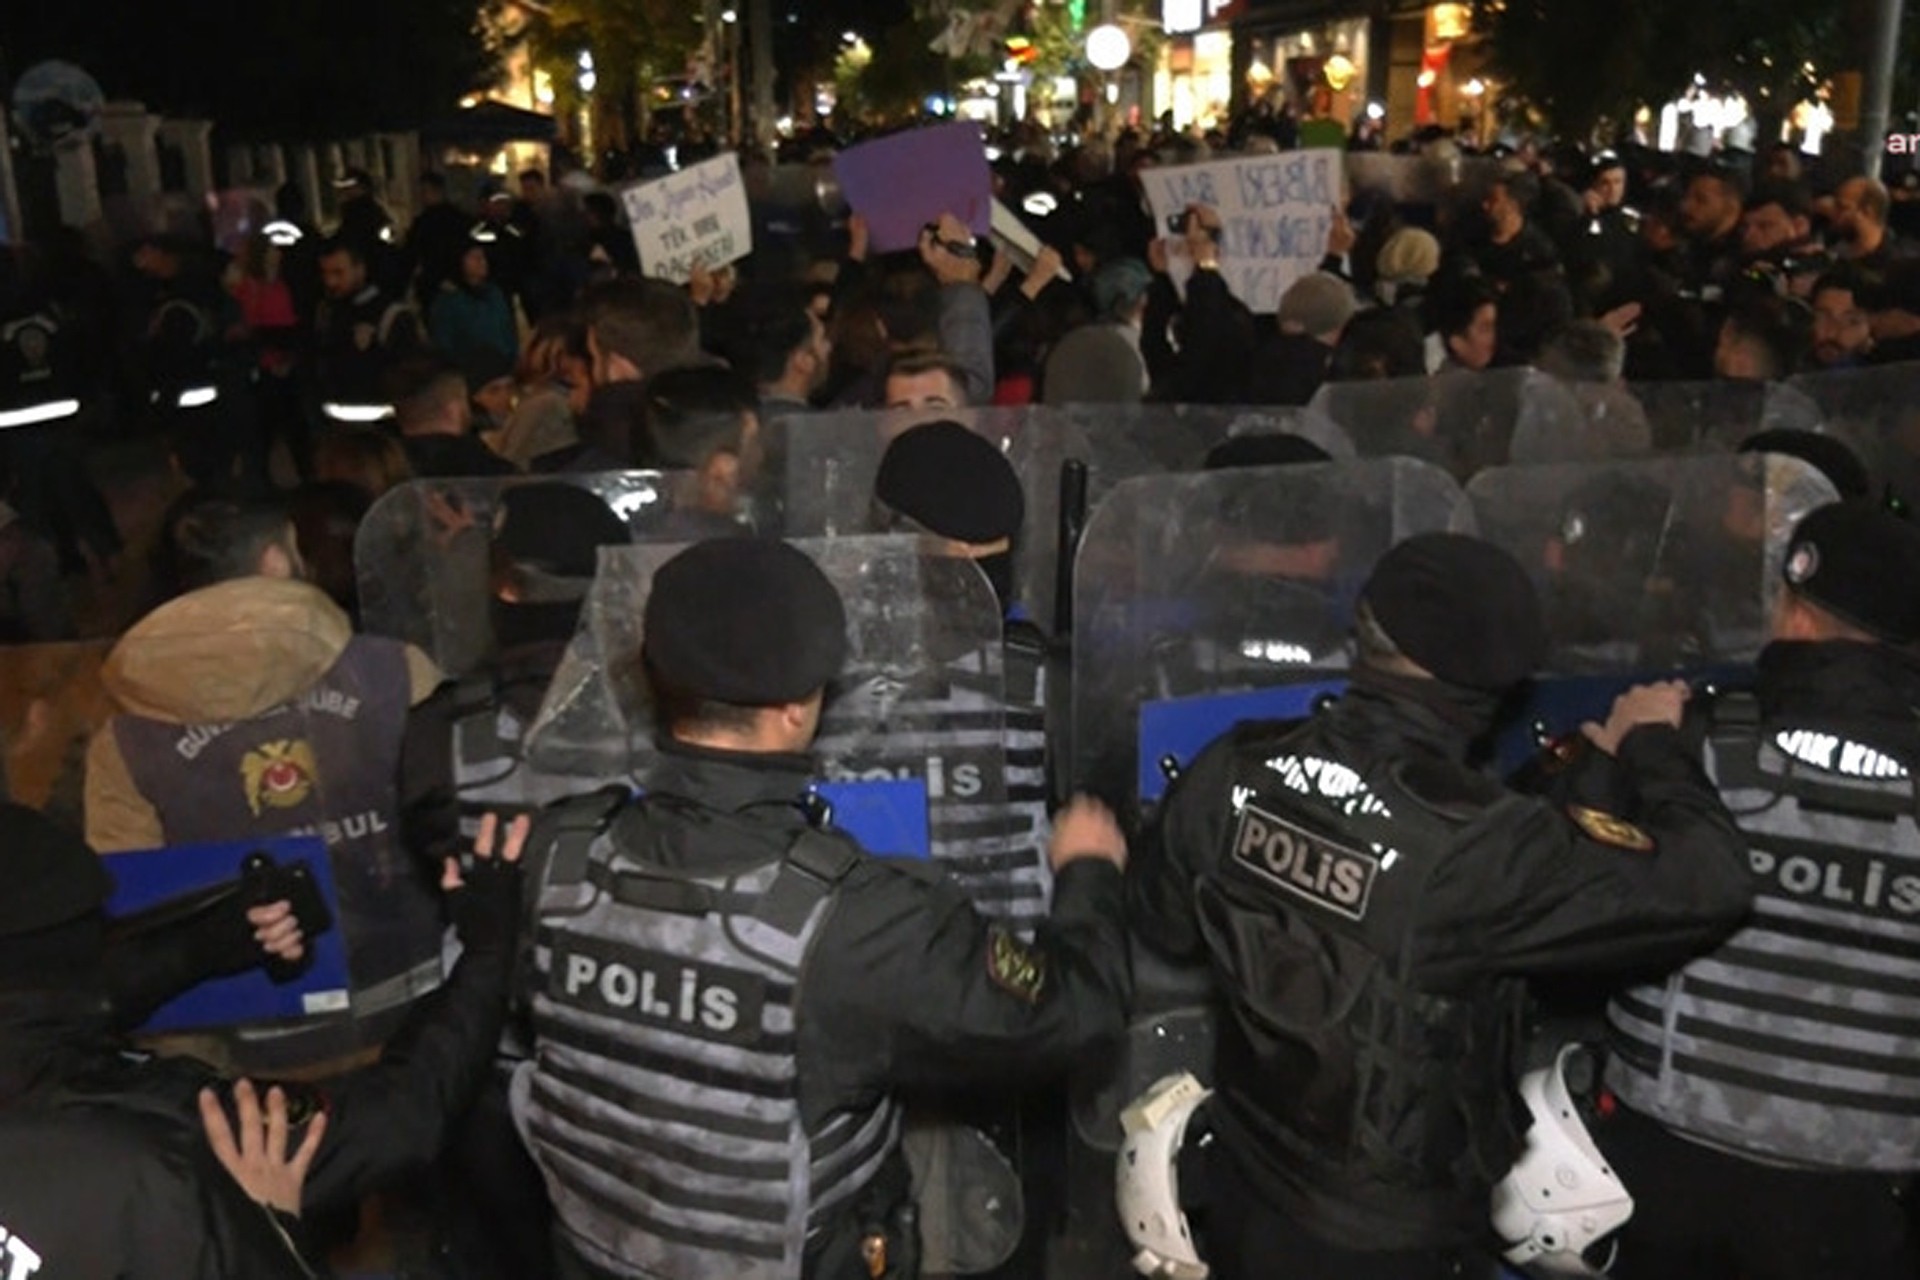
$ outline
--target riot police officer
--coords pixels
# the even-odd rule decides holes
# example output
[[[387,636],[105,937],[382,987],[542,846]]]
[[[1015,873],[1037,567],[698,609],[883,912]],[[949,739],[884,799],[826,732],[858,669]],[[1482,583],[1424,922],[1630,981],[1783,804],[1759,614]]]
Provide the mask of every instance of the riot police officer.
[[[1206,1176],[1205,1256],[1227,1280],[1263,1274],[1276,1258],[1302,1280],[1494,1274],[1487,1253],[1489,1189],[1515,1159],[1522,1133],[1513,1096],[1515,1043],[1526,975],[1654,963],[1710,945],[1738,922],[1751,899],[1736,830],[1677,733],[1683,695],[1675,685],[1632,690],[1591,734],[1636,782],[1639,811],[1626,815],[1517,796],[1467,766],[1471,746],[1493,726],[1500,702],[1543,658],[1547,635],[1531,582],[1507,553],[1460,534],[1421,534],[1389,551],[1365,586],[1355,622],[1360,654],[1349,693],[1301,725],[1243,724],[1211,746],[1179,781],[1146,839],[1128,889],[1134,924],[1152,946],[1177,958],[1208,958],[1227,1005],[1215,1063],[1217,1093],[1208,1112],[1219,1150]]]
[[[801,802],[824,691],[848,653],[846,608],[829,578],[803,553],[778,542],[721,538],[679,553],[653,577],[641,658],[663,726],[663,755],[643,798],[579,817],[557,809],[539,896],[533,1021],[538,1052],[515,1080],[514,1106],[555,1202],[563,1276],[907,1277],[914,1274],[915,1233],[898,1138],[897,1090],[1019,1078],[1024,1087],[1120,1032],[1130,986],[1120,901],[1125,844],[1110,815],[1089,801],[1066,810],[1054,828],[1055,904],[1035,943],[987,924],[937,871],[868,856],[847,836],[809,823]]]
[[[324,295],[315,319],[315,373],[324,419],[359,423],[391,415],[387,376],[399,359],[424,345],[418,317],[370,276],[369,252],[355,240],[339,238],[324,246],[318,262]]]
[[[1821,507],[1802,520],[1787,546],[1785,581],[1753,694],[1723,695],[1704,717],[1708,767],[1741,827],[1758,896],[1752,921],[1721,947],[1672,976],[1618,995],[1609,1010],[1614,1052],[1606,1080],[1624,1105],[1595,1135],[1638,1203],[1614,1272],[1628,1280],[1738,1276],[1752,1280],[1823,1275],[1908,1280],[1920,1262],[1906,1197],[1920,1168],[1920,1123],[1911,1100],[1920,1094],[1920,1007],[1905,976],[1920,934],[1920,828],[1916,828],[1913,774],[1920,769],[1920,659],[1920,530],[1862,498]],[[1577,783],[1602,797],[1618,780],[1582,775]]]

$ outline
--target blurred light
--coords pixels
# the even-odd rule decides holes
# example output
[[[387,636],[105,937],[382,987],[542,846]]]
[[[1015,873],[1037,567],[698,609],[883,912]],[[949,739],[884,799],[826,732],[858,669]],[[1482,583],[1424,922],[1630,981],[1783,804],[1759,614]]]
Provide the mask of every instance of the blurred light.
[[[1125,31],[1117,25],[1106,24],[1089,31],[1086,40],[1086,52],[1088,60],[1096,69],[1105,72],[1117,71],[1126,64],[1132,54],[1131,42]]]
[[[1478,97],[1486,93],[1486,85],[1477,77],[1469,80],[1460,91],[1465,95],[1471,97]]]
[[[1378,102],[1370,102],[1366,109],[1367,118],[1377,121],[1383,119],[1386,113],[1384,106]]]
[[[1025,212],[1034,217],[1049,217],[1058,209],[1058,201],[1051,193],[1042,191],[1030,194],[1023,200],[1022,207]]]
[[[595,66],[594,60],[590,50],[583,50],[578,56],[578,66],[583,71],[593,71]]]
[[[80,402],[74,399],[47,402],[21,409],[0,411],[0,430],[33,425],[77,415],[81,407]]]
[[[1425,89],[1431,88],[1436,82],[1437,77],[1434,71],[1430,69],[1423,69],[1418,75],[1416,83],[1418,88]]]
[[[732,24],[738,22],[738,15],[736,10],[730,8],[723,11],[721,15],[721,19],[723,23]]]
[[[846,30],[842,36],[842,43],[850,46],[859,43],[861,39],[858,33],[851,30]]]
[[[472,109],[480,105],[481,99],[478,94],[469,94],[460,99],[459,105],[463,109]]]
[[[794,122],[792,116],[788,115],[779,117],[776,122],[776,130],[783,135],[791,136],[794,129]]]
[[[1105,88],[1105,94],[1106,100],[1110,105],[1117,104],[1119,97],[1119,85],[1114,83],[1109,83]]]
[[[1164,31],[1169,35],[1197,32],[1204,23],[1202,0],[1165,0],[1162,11]]]
[[[597,73],[590,71],[582,71],[578,78],[579,89],[584,93],[592,93],[597,85]]]

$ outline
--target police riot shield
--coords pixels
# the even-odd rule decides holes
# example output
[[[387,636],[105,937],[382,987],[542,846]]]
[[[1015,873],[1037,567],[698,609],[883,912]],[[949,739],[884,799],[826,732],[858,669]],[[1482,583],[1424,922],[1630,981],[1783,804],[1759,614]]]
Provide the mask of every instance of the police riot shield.
[[[1355,449],[1342,430],[1319,413],[1300,408],[1191,406],[1069,406],[1008,409],[937,409],[797,415],[769,424],[765,482],[756,507],[779,514],[775,525],[791,537],[843,536],[873,529],[872,491],[881,456],[894,438],[914,425],[945,419],[959,421],[1001,448],[1020,477],[1026,501],[1025,527],[1016,549],[1015,603],[1050,630],[1056,618],[1062,471],[1070,461],[1088,467],[1088,503],[1095,504],[1118,483],[1138,476],[1202,470],[1210,451],[1234,435],[1291,434],[1310,440],[1337,459],[1352,458]]]
[[[89,757],[89,833],[103,853],[165,860],[175,871],[138,876],[141,910],[190,898],[202,873],[221,881],[242,874],[263,901],[301,898],[303,881],[326,907],[332,937],[314,939],[321,970],[290,973],[275,983],[293,1000],[207,1010],[221,1025],[292,1016],[291,1025],[229,1027],[221,1050],[243,1069],[281,1071],[318,1066],[379,1044],[397,1028],[412,1003],[438,986],[442,975],[443,918],[438,868],[413,857],[402,836],[398,796],[401,753],[414,677],[401,645],[358,637],[334,653],[296,623],[279,635],[266,623],[244,633],[167,625],[156,613],[116,643],[101,669],[101,681],[115,712],[101,727]],[[175,708],[188,698],[207,712],[185,720]]]
[[[434,659],[444,673],[454,677],[476,670],[495,650],[492,603],[492,538],[504,491],[533,483],[568,483],[595,493],[626,521],[636,540],[689,540],[686,522],[698,522],[690,477],[686,473],[620,472],[569,476],[418,480],[395,488],[377,501],[360,524],[353,549],[362,630],[410,642]],[[726,527],[725,517],[712,517],[712,525]]]
[[[1084,460],[1090,450],[1083,436],[1059,416],[1037,409],[934,409],[797,414],[772,420],[765,432],[766,456],[754,509],[765,514],[767,528],[790,538],[832,538],[886,531],[872,497],[881,459],[891,441],[916,425],[945,420],[959,422],[999,447],[1021,478],[1026,507],[1024,526],[1016,547],[1015,600],[1038,619],[1050,621],[1057,557],[1060,468],[1068,460]]]
[[[1507,463],[1529,383],[1542,376],[1529,369],[1504,369],[1477,373],[1449,369],[1429,377],[1324,384],[1310,406],[1345,432],[1360,457],[1404,456],[1433,464],[1463,482],[1482,469]]]
[[[1845,441],[1861,456],[1873,481],[1875,496],[1891,495],[1913,508],[1920,507],[1920,361],[1799,375],[1784,385],[1817,405],[1826,431]]]
[[[1771,429],[1818,430],[1821,412],[1807,397],[1784,385],[1751,380],[1723,379],[1705,382],[1601,383],[1571,382],[1543,375],[1528,381],[1509,459],[1513,465],[1596,463],[1651,455],[1733,451],[1752,434]]]
[[[1301,688],[1339,680],[1348,665],[1353,603],[1374,563],[1399,539],[1454,524],[1463,495],[1450,478],[1434,467],[1400,458],[1143,478],[1121,484],[1092,515],[1076,561],[1071,748],[1075,780],[1125,807],[1153,798],[1159,762],[1141,751],[1143,708],[1237,691]],[[1229,719],[1191,744],[1196,749],[1229,724]]]
[[[1502,747],[1503,764],[1517,765],[1535,745],[1526,739],[1561,735],[1604,713],[1613,696],[1634,679],[1675,677],[1737,679],[1764,644],[1787,541],[1798,519],[1836,496],[1823,475],[1797,460],[1771,455],[1711,455],[1579,466],[1502,468],[1481,474],[1467,488],[1479,535],[1509,550],[1534,576],[1547,617],[1551,646],[1530,709]]]

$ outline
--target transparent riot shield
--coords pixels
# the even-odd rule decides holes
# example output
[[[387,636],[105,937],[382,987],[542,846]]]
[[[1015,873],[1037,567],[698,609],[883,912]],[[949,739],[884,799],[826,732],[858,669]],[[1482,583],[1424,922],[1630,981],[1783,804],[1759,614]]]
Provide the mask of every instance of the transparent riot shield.
[[[1016,409],[940,409],[798,415],[774,420],[767,428],[767,458],[756,508],[777,515],[772,525],[791,537],[836,537],[872,530],[872,490],[882,454],[895,437],[915,425],[946,419],[960,422],[1000,447],[1020,477],[1026,500],[1026,523],[1016,551],[1016,603],[1049,631],[1056,622],[1062,473],[1068,462],[1087,467],[1089,505],[1096,504],[1117,484],[1139,476],[1202,470],[1209,451],[1235,435],[1292,433],[1312,441],[1337,459],[1352,458],[1355,449],[1342,430],[1322,415],[1306,409],[1199,406],[1035,406]]]
[[[1920,361],[1892,365],[1800,375],[1790,380],[1785,387],[1806,397],[1818,408],[1825,430],[1852,445],[1868,468],[1877,495],[1885,491],[1913,507],[1920,506]]]
[[[1139,752],[1142,709],[1149,704],[1235,691],[1315,684],[1338,678],[1349,664],[1348,638],[1354,601],[1374,563],[1399,539],[1453,525],[1463,498],[1456,484],[1436,468],[1403,459],[1142,478],[1121,484],[1092,515],[1076,561],[1072,756],[1075,781],[1130,809],[1153,790],[1141,777],[1152,765]]]
[[[397,791],[412,676],[400,647],[382,639],[356,639],[336,654],[312,653],[312,637],[296,626],[279,635],[265,625],[243,632],[176,627],[156,613],[115,644],[100,677],[116,713],[103,724],[87,767],[101,771],[89,788],[89,832],[103,852],[227,867],[230,876],[257,853],[267,857],[266,881],[301,864],[330,904],[333,937],[316,943],[316,955],[338,946],[336,976],[292,974],[279,982],[300,998],[269,1027],[255,1026],[247,1005],[222,1018],[222,1052],[243,1069],[283,1071],[329,1065],[379,1044],[397,1028],[413,1002],[440,985],[444,921],[437,873],[412,855],[402,838]],[[270,698],[270,706],[217,718],[216,707]],[[190,698],[209,713],[184,719],[176,709]],[[290,894],[285,885],[262,892],[266,901]]]
[[[1309,406],[1343,430],[1361,458],[1403,456],[1435,465],[1463,482],[1482,469],[1507,463],[1529,383],[1542,376],[1529,369],[1505,369],[1476,373],[1448,369],[1430,377],[1325,384]]]
[[[395,488],[374,505],[360,525],[354,549],[363,631],[409,641],[435,660],[444,673],[454,677],[474,671],[495,651],[491,611],[491,536],[504,491],[535,482],[563,482],[594,492],[628,523],[636,540],[689,540],[688,525],[700,523],[689,476],[683,473],[622,472],[571,476],[419,480]],[[716,528],[728,525],[724,516],[707,518]]]
[[[1501,745],[1502,764],[1522,764],[1541,739],[1573,732],[1585,720],[1603,716],[1613,697],[1629,683],[1651,678],[1738,680],[1765,642],[1787,540],[1800,517],[1836,496],[1824,476],[1797,460],[1769,455],[1708,455],[1583,466],[1502,468],[1483,473],[1467,489],[1479,535],[1509,550],[1533,574],[1546,612],[1552,647],[1528,709]]]

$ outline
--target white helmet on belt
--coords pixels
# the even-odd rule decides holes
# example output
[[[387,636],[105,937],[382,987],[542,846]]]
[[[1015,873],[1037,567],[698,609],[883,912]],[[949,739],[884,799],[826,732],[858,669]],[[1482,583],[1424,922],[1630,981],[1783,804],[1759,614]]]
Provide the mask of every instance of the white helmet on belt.
[[[1505,1179],[1493,1188],[1492,1224],[1508,1246],[1506,1261],[1537,1277],[1601,1276],[1605,1271],[1586,1262],[1583,1253],[1630,1220],[1634,1202],[1592,1140],[1577,1109],[1567,1079],[1569,1063],[1586,1052],[1578,1043],[1562,1047],[1552,1066],[1524,1075],[1519,1090],[1533,1118],[1525,1150]]]
[[[1141,1274],[1161,1280],[1205,1280],[1210,1270],[1197,1254],[1179,1196],[1177,1163],[1190,1117],[1211,1094],[1190,1072],[1165,1077],[1121,1115],[1125,1136],[1117,1167],[1117,1206],[1125,1231],[1138,1251],[1132,1263]]]

